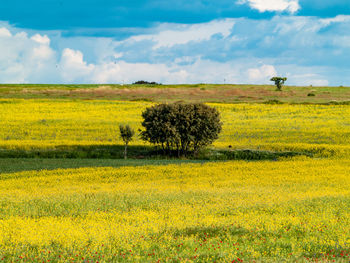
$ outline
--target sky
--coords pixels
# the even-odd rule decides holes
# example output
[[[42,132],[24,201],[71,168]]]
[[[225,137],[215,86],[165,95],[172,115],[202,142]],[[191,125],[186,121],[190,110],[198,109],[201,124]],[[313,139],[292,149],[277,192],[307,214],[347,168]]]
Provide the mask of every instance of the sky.
[[[86,83],[117,84],[130,83],[140,80],[154,81],[166,84],[201,83],[267,84],[272,76],[283,76],[288,78],[287,84],[292,85],[335,86],[350,86],[350,0],[153,0],[1,0],[0,15],[0,83]]]

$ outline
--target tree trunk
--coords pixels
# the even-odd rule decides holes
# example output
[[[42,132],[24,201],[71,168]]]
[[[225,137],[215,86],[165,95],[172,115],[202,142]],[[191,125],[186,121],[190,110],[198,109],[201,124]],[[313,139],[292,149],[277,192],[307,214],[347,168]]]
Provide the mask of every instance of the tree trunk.
[[[163,154],[164,156],[166,152],[165,149],[164,143],[162,141],[162,148]]]
[[[177,157],[180,158],[180,147],[178,143],[176,144],[177,152]]]
[[[199,149],[199,145],[196,143],[194,143],[194,156],[197,157],[198,157]]]
[[[124,155],[124,159],[127,159],[127,148],[128,144],[126,143],[125,142]]]

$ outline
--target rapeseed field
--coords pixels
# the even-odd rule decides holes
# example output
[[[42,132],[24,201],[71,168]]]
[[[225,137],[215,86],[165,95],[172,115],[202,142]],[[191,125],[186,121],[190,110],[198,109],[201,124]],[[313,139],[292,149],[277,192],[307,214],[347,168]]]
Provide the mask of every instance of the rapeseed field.
[[[118,124],[128,124],[136,130],[141,129],[141,112],[153,103],[143,102],[63,100],[42,100],[0,99],[0,146],[4,149],[23,149],[44,148],[51,149],[61,145],[108,145],[123,144],[119,137]],[[350,107],[346,105],[292,105],[288,104],[278,105],[254,104],[209,104],[219,109],[224,124],[223,131],[214,146],[224,148],[230,146],[235,149],[255,149],[278,150],[309,151],[328,156],[336,154],[344,155],[350,151]],[[131,145],[146,145],[137,136]]]
[[[94,160],[96,167],[61,169],[55,160],[56,169],[46,170],[34,169],[8,169],[0,174],[0,262],[350,262],[350,145],[350,107],[346,105],[315,105],[209,104],[218,108],[224,124],[223,131],[214,148],[251,149],[310,151],[314,153],[313,158],[302,156],[271,161],[238,161],[187,163],[164,162],[150,165],[110,167],[105,160],[106,167],[101,167],[100,160]],[[119,138],[118,124],[128,124],[137,130],[140,126],[142,110],[153,104],[149,102],[46,100],[1,99],[0,104],[0,149],[28,150],[33,149],[53,149],[61,145],[107,145],[122,144]],[[136,137],[132,145],[145,145]],[[11,165],[17,166],[20,162],[11,158]]]
[[[197,164],[171,165],[115,168],[87,168],[46,171],[30,171],[2,174],[0,188],[1,219],[0,224],[0,260],[7,262],[90,262],[233,262],[300,261],[315,260],[349,262],[350,224],[350,160],[316,160],[308,158],[297,158],[272,162],[252,162],[238,161]]]

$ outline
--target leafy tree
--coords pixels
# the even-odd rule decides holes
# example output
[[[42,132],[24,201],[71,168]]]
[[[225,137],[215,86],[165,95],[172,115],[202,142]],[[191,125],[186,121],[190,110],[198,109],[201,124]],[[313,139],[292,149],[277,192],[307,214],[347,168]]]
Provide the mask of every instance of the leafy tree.
[[[278,91],[282,91],[282,87],[285,82],[286,80],[287,82],[287,78],[285,77],[274,77],[269,80],[275,82],[275,84],[277,88],[276,90]]]
[[[141,80],[134,82],[133,85],[163,85],[160,83],[154,82],[150,82],[142,80]]]
[[[196,155],[200,149],[210,144],[218,138],[218,134],[221,132],[222,124],[220,121],[220,114],[216,109],[203,104],[196,103],[196,104],[175,103],[173,104],[160,104],[146,109],[142,114],[143,120],[142,125],[145,129],[140,134],[142,139],[151,143],[158,145],[162,148],[164,153],[170,154],[174,151],[176,151],[178,156],[182,155],[186,155],[192,150]]]
[[[120,134],[120,138],[124,141],[125,145],[124,152],[124,159],[127,159],[127,148],[130,141],[132,141],[132,137],[133,137],[135,133],[133,129],[128,125],[119,125]]]

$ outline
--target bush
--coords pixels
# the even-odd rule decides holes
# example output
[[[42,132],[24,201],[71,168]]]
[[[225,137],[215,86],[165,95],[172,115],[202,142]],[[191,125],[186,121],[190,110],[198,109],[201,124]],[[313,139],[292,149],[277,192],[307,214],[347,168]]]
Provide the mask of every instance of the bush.
[[[218,134],[221,132],[222,124],[220,121],[220,114],[216,109],[203,104],[195,104],[176,103],[172,104],[160,104],[146,109],[142,114],[143,120],[142,125],[145,129],[140,134],[142,139],[156,145],[160,146],[164,153],[170,154],[174,152],[179,156],[182,155],[187,155],[191,150],[196,155],[200,149],[210,144],[218,138]]]
[[[154,82],[150,82],[142,80],[138,81],[137,81],[132,84],[135,85],[163,85],[160,83]]]
[[[274,99],[273,100],[269,100],[264,102],[264,104],[273,104],[271,105],[278,104],[284,104],[284,103],[278,100]]]

